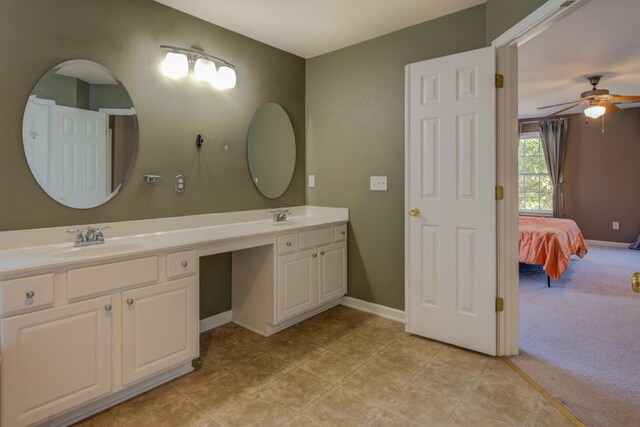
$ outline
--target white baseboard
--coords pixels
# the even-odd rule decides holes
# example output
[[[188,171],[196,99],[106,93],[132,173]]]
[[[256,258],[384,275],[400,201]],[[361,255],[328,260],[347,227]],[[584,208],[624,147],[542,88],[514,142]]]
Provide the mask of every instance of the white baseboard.
[[[223,325],[231,322],[232,316],[232,312],[231,310],[223,312],[207,318],[200,320],[200,333],[204,332]]]
[[[404,311],[388,307],[373,303],[347,296],[346,296],[341,299],[341,304],[345,306],[367,312],[398,322],[405,323],[405,313]]]
[[[630,244],[631,243],[616,242],[604,241],[594,240],[584,239],[588,246],[589,245],[601,246],[614,247],[628,248]]]

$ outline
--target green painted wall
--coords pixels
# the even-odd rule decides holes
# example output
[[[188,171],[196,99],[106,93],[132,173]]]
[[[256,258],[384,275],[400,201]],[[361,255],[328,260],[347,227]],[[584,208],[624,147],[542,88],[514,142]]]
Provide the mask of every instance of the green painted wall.
[[[308,204],[350,208],[349,247],[349,296],[399,309],[404,306],[404,66],[409,63],[483,47],[485,43],[485,9],[482,5],[424,23],[308,60],[307,67],[307,174],[316,174],[316,187],[307,190]],[[369,175],[388,175],[388,192],[369,192]]]
[[[0,7],[0,98],[0,183],[0,230],[95,223],[296,205],[304,205],[305,113],[305,63],[303,59],[179,12],[150,0],[1,0]],[[23,153],[21,137],[22,116],[27,99],[35,84],[52,67],[71,58],[93,60],[109,68],[126,87],[137,109],[140,129],[140,149],[130,181],[114,199],[101,207],[85,210],[68,209],[50,199],[32,177]],[[263,198],[251,182],[246,157],[246,138],[252,115],[261,104],[270,101],[280,103],[290,116],[295,131],[298,156],[292,183],[283,196],[274,200]],[[196,47],[234,63],[237,67],[238,83],[236,89],[220,92],[190,78],[174,81],[161,75],[159,67],[164,55],[160,44]],[[230,298],[229,256],[206,258],[201,265],[206,298],[200,314],[204,317],[229,309]],[[181,195],[174,192],[172,178],[179,174],[186,175],[187,191]],[[153,187],[144,183],[141,176],[146,173],[160,174],[165,178]],[[194,138],[200,133],[206,137],[205,147],[197,151]]]
[[[515,24],[546,2],[546,0],[487,0],[486,5],[486,42],[489,46],[492,41]]]

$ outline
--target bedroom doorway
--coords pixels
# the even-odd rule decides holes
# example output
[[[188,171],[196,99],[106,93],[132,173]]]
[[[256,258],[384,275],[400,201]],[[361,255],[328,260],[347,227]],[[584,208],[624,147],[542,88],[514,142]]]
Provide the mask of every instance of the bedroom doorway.
[[[628,104],[616,115],[607,106],[604,118],[588,118],[583,111],[588,106],[571,103],[541,110],[537,108],[579,99],[582,92],[594,90],[585,75],[604,74],[596,89],[609,88],[613,94],[640,95],[640,52],[631,42],[640,38],[640,28],[632,23],[640,16],[640,3],[630,0],[613,0],[608,2],[582,1],[560,20],[539,24],[525,37],[499,50],[498,70],[505,71],[505,92],[499,95],[499,120],[498,183],[505,186],[505,204],[499,211],[499,244],[503,250],[499,262],[500,294],[505,296],[506,308],[499,332],[506,354],[522,353],[511,360],[588,425],[634,425],[640,417],[640,387],[637,380],[637,367],[640,363],[640,338],[636,332],[640,318],[640,295],[632,293],[630,283],[631,275],[640,269],[640,252],[627,249],[640,231],[634,194],[640,191],[640,181],[624,173],[635,168],[640,151],[640,104]],[[553,184],[538,121],[549,114],[567,107],[558,117],[566,119],[565,128],[553,133],[567,132],[564,168],[563,195],[559,202],[553,200]],[[546,219],[554,216],[554,208],[560,208],[556,216],[567,221],[564,226],[554,230]],[[554,233],[563,235],[567,248],[553,246]],[[517,123],[500,121],[506,116],[521,118]],[[530,258],[522,260],[518,255],[530,249]],[[539,253],[544,244],[552,247],[547,254]],[[522,251],[522,233],[529,242]],[[536,266],[519,266],[519,260]],[[525,221],[519,220],[519,214],[527,215]],[[581,234],[587,247],[581,247]]]

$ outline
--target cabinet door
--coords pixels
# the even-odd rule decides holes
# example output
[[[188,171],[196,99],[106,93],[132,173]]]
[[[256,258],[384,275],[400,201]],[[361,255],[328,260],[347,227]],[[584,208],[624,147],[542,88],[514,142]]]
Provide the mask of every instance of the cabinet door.
[[[100,298],[4,319],[1,323],[2,343],[2,426],[17,426],[30,425],[107,394],[112,391],[112,367],[113,325],[112,296],[105,296]]]
[[[318,249],[318,296],[319,304],[342,296],[347,293],[347,246],[346,242],[340,242],[334,244],[323,246]]]
[[[122,293],[123,321],[123,385],[127,385],[166,369],[197,357],[199,350],[198,342],[199,326],[197,280],[194,276],[165,283],[132,290]]]
[[[317,305],[317,255],[315,249],[278,257],[277,270],[277,321],[280,322],[301,313],[313,308]]]

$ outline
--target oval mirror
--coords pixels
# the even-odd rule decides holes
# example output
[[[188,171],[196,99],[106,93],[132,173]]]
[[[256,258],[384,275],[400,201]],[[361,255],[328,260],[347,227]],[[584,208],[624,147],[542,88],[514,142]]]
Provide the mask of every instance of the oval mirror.
[[[30,94],[25,110],[23,121],[23,143],[26,158],[34,178],[46,193],[57,202],[72,208],[85,209],[102,205],[116,195],[129,177],[138,149],[138,124],[135,108],[127,91],[108,69],[94,62],[83,60],[71,60],[55,66],[40,79]]]
[[[280,105],[271,102],[263,105],[257,110],[252,119],[249,130],[247,146],[248,163],[252,179],[257,188],[265,197],[273,199],[282,195],[289,186],[295,168],[296,154],[295,138],[292,124],[286,112]]]

